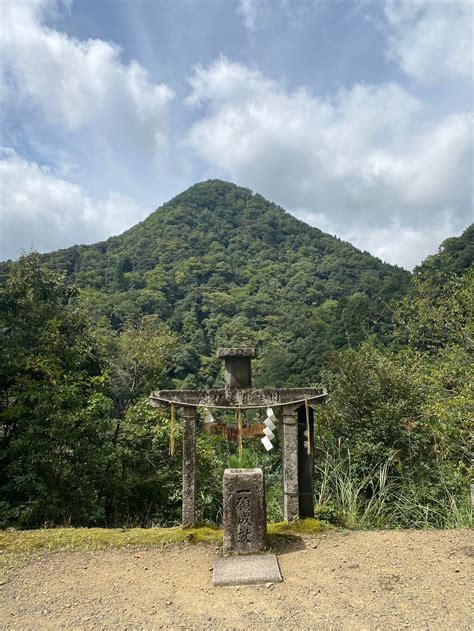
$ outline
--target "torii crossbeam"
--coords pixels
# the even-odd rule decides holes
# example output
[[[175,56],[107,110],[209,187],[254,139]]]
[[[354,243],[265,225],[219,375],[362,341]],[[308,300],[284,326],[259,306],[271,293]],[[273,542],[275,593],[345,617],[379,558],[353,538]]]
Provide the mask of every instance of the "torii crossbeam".
[[[305,517],[312,512],[313,443],[314,434],[311,428],[309,437],[304,437],[305,425],[298,431],[298,410],[307,403],[311,405],[324,402],[327,396],[326,388],[291,388],[257,389],[251,387],[251,358],[256,356],[255,348],[220,348],[217,356],[225,360],[225,385],[224,389],[198,390],[165,390],[152,392],[150,396],[150,404],[157,407],[167,406],[172,403],[183,408],[184,423],[183,432],[182,505],[182,525],[194,525],[196,508],[196,411],[198,407],[227,409],[231,410],[265,408],[269,406],[281,408],[282,417],[283,475],[283,499],[284,519],[289,522],[298,519],[303,512]],[[307,450],[302,448],[305,440],[309,440],[311,447]]]

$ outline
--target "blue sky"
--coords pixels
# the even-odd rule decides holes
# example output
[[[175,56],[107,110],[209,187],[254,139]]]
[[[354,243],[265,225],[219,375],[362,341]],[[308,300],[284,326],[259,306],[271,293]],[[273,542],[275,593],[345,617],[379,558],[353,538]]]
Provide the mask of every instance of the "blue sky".
[[[230,180],[262,194],[310,224],[348,240],[387,261],[411,268],[436,249],[444,238],[461,232],[473,219],[473,3],[438,0],[88,0],[0,0],[0,99],[2,103],[0,165],[0,259],[15,257],[32,246],[41,251],[102,240],[135,224],[165,201],[196,182],[213,177]]]

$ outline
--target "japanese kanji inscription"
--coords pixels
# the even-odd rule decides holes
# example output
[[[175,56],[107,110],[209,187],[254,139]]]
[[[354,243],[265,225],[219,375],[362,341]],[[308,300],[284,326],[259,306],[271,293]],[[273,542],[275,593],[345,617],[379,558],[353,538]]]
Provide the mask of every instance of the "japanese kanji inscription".
[[[223,485],[224,495],[224,554],[248,554],[263,551],[265,546],[266,520],[264,477],[261,469],[226,469],[224,473]]]

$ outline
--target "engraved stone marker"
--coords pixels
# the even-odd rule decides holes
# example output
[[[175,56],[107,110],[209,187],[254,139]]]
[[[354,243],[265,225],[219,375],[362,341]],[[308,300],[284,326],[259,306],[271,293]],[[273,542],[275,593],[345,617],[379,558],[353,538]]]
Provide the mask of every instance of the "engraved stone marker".
[[[234,554],[250,554],[263,551],[265,547],[266,531],[266,511],[264,477],[261,469],[226,469],[223,476],[224,528],[224,541],[223,550],[225,555]]]

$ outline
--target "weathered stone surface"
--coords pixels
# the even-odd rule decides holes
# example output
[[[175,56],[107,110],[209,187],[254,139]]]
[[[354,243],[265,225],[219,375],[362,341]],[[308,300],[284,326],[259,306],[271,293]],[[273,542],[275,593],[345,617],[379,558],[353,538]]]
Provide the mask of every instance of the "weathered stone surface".
[[[275,555],[247,555],[249,556],[225,557],[216,559],[214,563],[213,576],[213,583],[220,586],[231,585],[260,584],[281,582],[282,578],[277,559]]]
[[[223,549],[225,555],[234,554],[250,554],[263,551],[265,547],[266,537],[266,513],[264,475],[261,469],[226,469],[223,478],[223,498],[224,512],[223,516],[224,534],[224,542]]]
[[[254,348],[220,348],[217,353],[218,357],[223,358],[225,363],[224,368],[224,374],[225,386],[228,388],[247,388],[251,387],[251,358],[256,356],[256,352]]]
[[[299,496],[298,473],[298,428],[297,419],[294,406],[285,406],[282,411],[282,421],[283,439],[282,443],[283,451],[283,503],[284,521],[291,522],[299,519]]]
[[[250,358],[246,357],[230,357],[225,359],[224,372],[224,376],[225,386],[231,388],[249,388],[252,384],[252,379]]]
[[[224,348],[219,348],[217,352],[217,357],[221,358],[232,357],[248,357],[252,358],[256,357],[256,349],[252,347],[226,347]]]
[[[230,388],[223,389],[197,390],[164,390],[151,392],[150,403],[155,406],[166,405],[170,400],[182,405],[193,404],[202,407],[214,406],[225,407],[232,407],[270,406],[275,404],[307,399],[313,403],[323,403],[328,394],[325,388],[300,388],[278,389],[258,389],[250,388],[246,389]]]
[[[183,455],[182,478],[182,524],[186,526],[194,526],[195,522],[196,495],[196,408],[184,407],[183,440]]]

